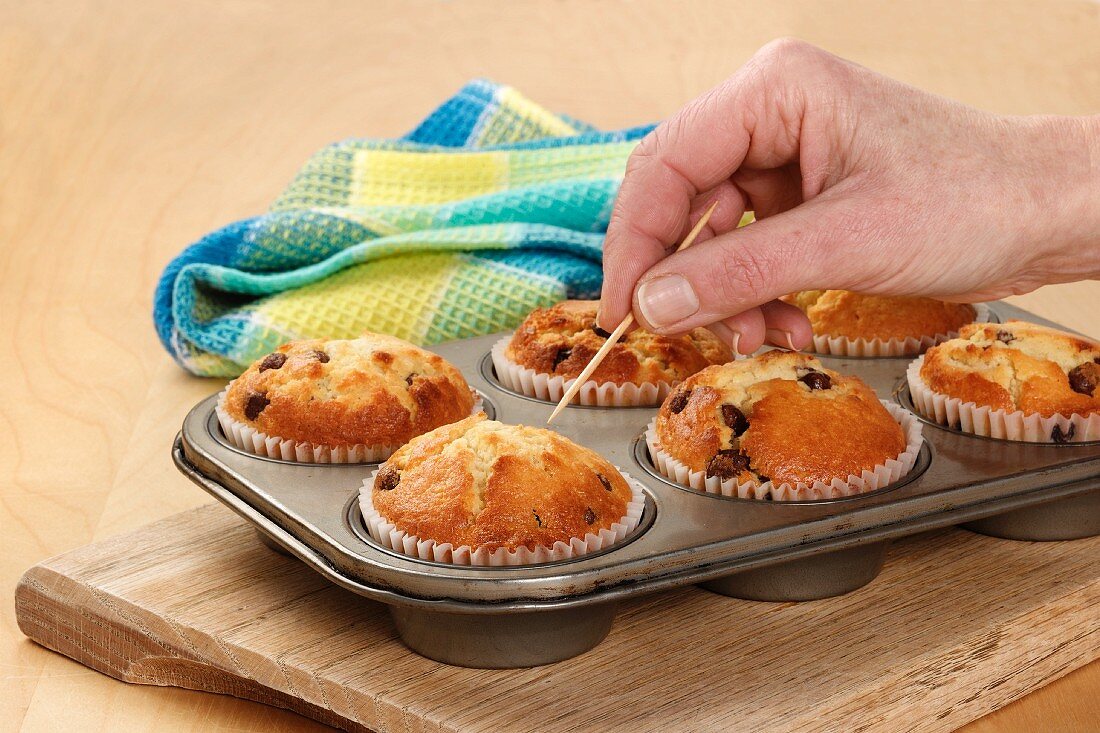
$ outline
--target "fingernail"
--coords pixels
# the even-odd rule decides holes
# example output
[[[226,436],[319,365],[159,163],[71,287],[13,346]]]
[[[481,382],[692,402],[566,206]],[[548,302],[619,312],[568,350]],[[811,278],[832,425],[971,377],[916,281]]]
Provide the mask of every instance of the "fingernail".
[[[602,304],[598,307],[595,321],[596,327],[606,331],[607,329],[603,329],[602,322],[603,324],[602,317],[603,312],[602,309]]]
[[[739,353],[739,343],[741,336],[740,332],[732,329],[721,323],[715,323],[707,327],[722,341],[730,345],[736,358]]]
[[[690,283],[682,276],[673,274],[655,278],[642,283],[638,291],[638,300],[641,314],[650,325],[656,328],[672,325],[696,313],[699,309],[699,301]]]
[[[801,351],[794,346],[793,340],[791,332],[777,329],[767,329],[766,334],[767,340],[771,343],[780,346],[784,346],[792,351]]]

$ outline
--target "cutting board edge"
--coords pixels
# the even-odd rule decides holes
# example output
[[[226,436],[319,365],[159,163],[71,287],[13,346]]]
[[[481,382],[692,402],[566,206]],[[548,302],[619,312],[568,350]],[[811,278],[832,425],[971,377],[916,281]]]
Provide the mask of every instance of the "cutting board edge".
[[[130,684],[172,687],[216,694],[223,694],[289,710],[335,728],[351,731],[370,731],[367,727],[338,713],[231,671],[180,649],[173,650],[151,641],[148,635],[119,613],[98,600],[81,614],[81,621],[106,629],[109,621],[115,633],[113,640],[132,649],[147,649],[146,655],[128,659],[124,667],[114,662],[109,649],[106,655],[95,650],[99,645],[89,633],[63,621],[63,616],[50,609],[60,607],[63,590],[93,595],[79,583],[49,567],[48,560],[28,569],[19,580],[14,594],[16,621],[21,632],[32,642],[119,681]],[[160,653],[153,652],[152,646],[160,646]]]

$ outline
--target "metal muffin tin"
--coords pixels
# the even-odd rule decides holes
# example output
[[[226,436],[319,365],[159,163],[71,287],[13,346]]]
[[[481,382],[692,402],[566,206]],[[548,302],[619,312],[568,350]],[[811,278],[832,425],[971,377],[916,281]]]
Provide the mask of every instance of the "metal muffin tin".
[[[990,440],[926,422],[925,443],[915,469],[903,480],[878,492],[843,499],[796,503],[747,500],[708,495],[675,484],[660,476],[651,464],[641,435],[656,409],[570,407],[555,421],[554,430],[599,452],[644,485],[648,503],[641,524],[628,540],[607,550],[568,561],[511,568],[471,568],[417,560],[383,548],[368,538],[356,501],[360,485],[375,465],[328,465],[291,463],[248,455],[225,442],[214,415],[215,395],[200,402],[187,416],[172,451],[180,471],[253,524],[266,543],[300,559],[334,583],[387,605],[403,642],[420,654],[455,665],[496,668],[539,665],[571,657],[595,646],[608,633],[619,599],[693,583],[733,597],[771,601],[808,600],[851,591],[875,579],[891,539],[957,523],[988,535],[1027,540],[1066,539],[1100,534],[1100,442],[1046,445]],[[443,344],[434,350],[459,367],[499,421],[543,426],[554,405],[510,392],[496,381],[488,355],[497,335]],[[829,368],[863,377],[880,395],[910,407],[903,377],[910,358],[858,358],[820,357]],[[1000,302],[993,307],[996,316],[1044,320]]]

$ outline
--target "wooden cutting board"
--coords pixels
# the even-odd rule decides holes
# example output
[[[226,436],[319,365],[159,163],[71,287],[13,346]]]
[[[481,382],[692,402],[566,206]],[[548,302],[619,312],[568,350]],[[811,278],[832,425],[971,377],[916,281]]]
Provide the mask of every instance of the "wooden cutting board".
[[[648,730],[951,731],[1100,656],[1100,538],[1054,543],[1026,543],[998,540],[951,528],[895,542],[882,575],[867,587],[844,597],[805,603],[757,603],[730,599],[691,587],[625,603],[608,638],[594,650],[567,662],[526,670],[490,671],[449,667],[415,655],[400,644],[384,607],[331,585],[305,567],[262,546],[251,529],[222,506],[210,505],[154,523],[140,530],[58,556],[28,570],[16,590],[19,627],[35,641],[120,680],[143,684],[170,685],[234,695],[292,709],[336,727],[385,731],[629,731]]]

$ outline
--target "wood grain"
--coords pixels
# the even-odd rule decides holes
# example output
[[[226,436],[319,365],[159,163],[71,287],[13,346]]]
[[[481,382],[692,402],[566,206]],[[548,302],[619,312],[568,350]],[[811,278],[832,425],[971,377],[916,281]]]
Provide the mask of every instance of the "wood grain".
[[[687,588],[625,603],[609,637],[593,651],[561,663],[528,670],[493,671],[449,667],[409,653],[399,642],[384,607],[330,585],[296,560],[275,555],[226,508],[211,506],[172,516],[143,529],[62,555],[27,571],[16,592],[16,611],[23,631],[44,645],[125,681],[222,692],[292,709],[329,724],[355,730],[528,731],[740,730],[890,732],[904,729],[926,733],[949,731],[1100,655],[1100,538],[1058,543],[1019,543],[948,529],[896,543],[881,577],[847,596],[807,603],[754,603]]]
[[[929,0],[886,4],[864,0],[666,3],[660,0],[594,3],[572,0],[541,4],[390,2],[279,3],[267,0],[200,0],[190,3],[70,0],[29,3],[0,0],[0,336],[7,368],[0,384],[0,591],[10,599],[21,573],[40,559],[206,502],[170,465],[167,448],[185,410],[219,384],[185,377],[155,342],[149,315],[153,282],[171,256],[207,230],[263,210],[313,150],[343,137],[399,135],[470,77],[485,76],[513,84],[538,101],[609,128],[660,118],[727,75],[761,44],[779,35],[794,34],[905,81],[993,110],[1014,113],[1096,113],[1100,105],[1100,5],[1083,1],[1042,2]],[[0,730],[295,730],[317,726],[293,714],[227,697],[118,683],[28,642],[16,626],[12,603],[0,604]],[[969,726],[972,733],[1013,730],[1082,730],[1100,717],[1100,664],[1093,664]],[[1098,337],[1100,286],[1085,284],[1044,288],[1015,302]]]

